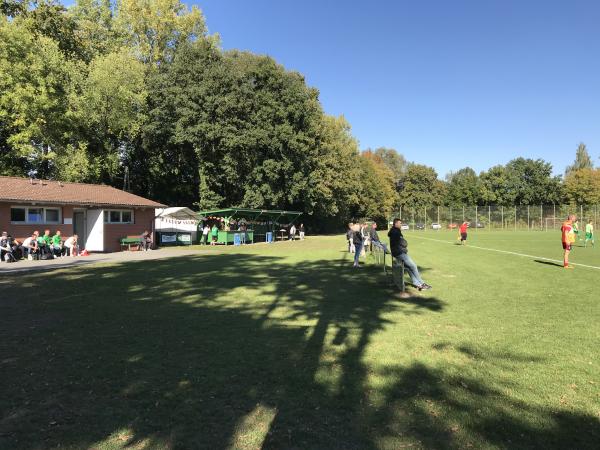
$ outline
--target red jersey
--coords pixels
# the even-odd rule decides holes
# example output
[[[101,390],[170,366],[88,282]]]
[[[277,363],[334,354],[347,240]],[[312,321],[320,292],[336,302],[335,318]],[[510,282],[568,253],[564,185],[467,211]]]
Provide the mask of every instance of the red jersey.
[[[467,223],[464,223],[460,226],[459,231],[461,234],[466,233],[467,233],[468,225]]]
[[[562,234],[562,242],[566,244],[571,244],[575,242],[575,238],[572,223],[571,221],[565,221],[562,226],[561,228]]]

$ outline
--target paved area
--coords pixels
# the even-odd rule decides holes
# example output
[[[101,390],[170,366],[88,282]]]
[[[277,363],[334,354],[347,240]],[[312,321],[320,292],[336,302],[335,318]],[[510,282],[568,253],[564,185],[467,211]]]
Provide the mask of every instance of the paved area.
[[[146,251],[129,251],[110,253],[94,253],[87,256],[69,257],[65,257],[49,260],[32,261],[24,260],[14,263],[0,262],[0,277],[4,274],[23,272],[52,270],[104,262],[118,262],[129,261],[152,260],[180,256],[205,254],[209,252],[196,249],[170,248],[163,248],[158,250]]]

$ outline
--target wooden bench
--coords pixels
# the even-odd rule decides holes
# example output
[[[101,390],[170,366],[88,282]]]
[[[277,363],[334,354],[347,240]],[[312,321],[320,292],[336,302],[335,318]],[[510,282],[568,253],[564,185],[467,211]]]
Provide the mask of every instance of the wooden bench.
[[[128,236],[120,239],[121,250],[123,251],[125,246],[130,251],[132,250],[132,246],[134,246],[136,251],[137,250],[141,250],[142,240],[139,236]]]

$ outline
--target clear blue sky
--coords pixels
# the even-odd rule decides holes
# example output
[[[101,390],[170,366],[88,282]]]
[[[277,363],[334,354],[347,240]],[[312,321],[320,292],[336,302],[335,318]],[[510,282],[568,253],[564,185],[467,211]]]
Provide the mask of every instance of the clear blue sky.
[[[272,56],[287,68],[304,74],[309,85],[318,88],[326,113],[347,117],[362,148],[384,146],[395,148],[410,160],[434,166],[441,178],[448,172],[468,165],[479,171],[519,156],[547,159],[558,174],[573,160],[578,142],[585,142],[596,164],[600,163],[600,2],[596,0],[582,1],[485,0],[387,1],[321,0],[204,0],[191,3],[203,9],[210,33],[219,32],[224,50],[235,48]]]

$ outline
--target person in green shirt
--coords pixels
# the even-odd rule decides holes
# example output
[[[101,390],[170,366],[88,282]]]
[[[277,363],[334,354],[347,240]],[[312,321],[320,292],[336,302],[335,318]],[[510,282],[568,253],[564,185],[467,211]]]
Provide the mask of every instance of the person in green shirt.
[[[51,248],[50,247],[52,240],[51,241],[50,231],[49,229],[45,230],[45,231],[43,236],[39,236],[37,239],[40,252],[41,255],[48,254],[52,254]]]
[[[573,231],[575,235],[576,240],[582,240],[579,231],[579,221],[577,220],[576,219],[573,223]]]
[[[586,225],[585,230],[585,238],[584,247],[588,247],[587,246],[588,241],[591,241],[593,247],[595,246],[594,233],[594,229],[592,220],[590,219]]]
[[[211,245],[216,245],[218,237],[218,233],[219,229],[216,224],[214,224],[211,230],[211,235],[212,239],[211,241]]]
[[[63,251],[62,253],[63,248],[62,243],[62,238],[60,230],[57,230],[55,235],[51,238],[51,247],[53,254],[55,258],[58,257],[62,256]]]

